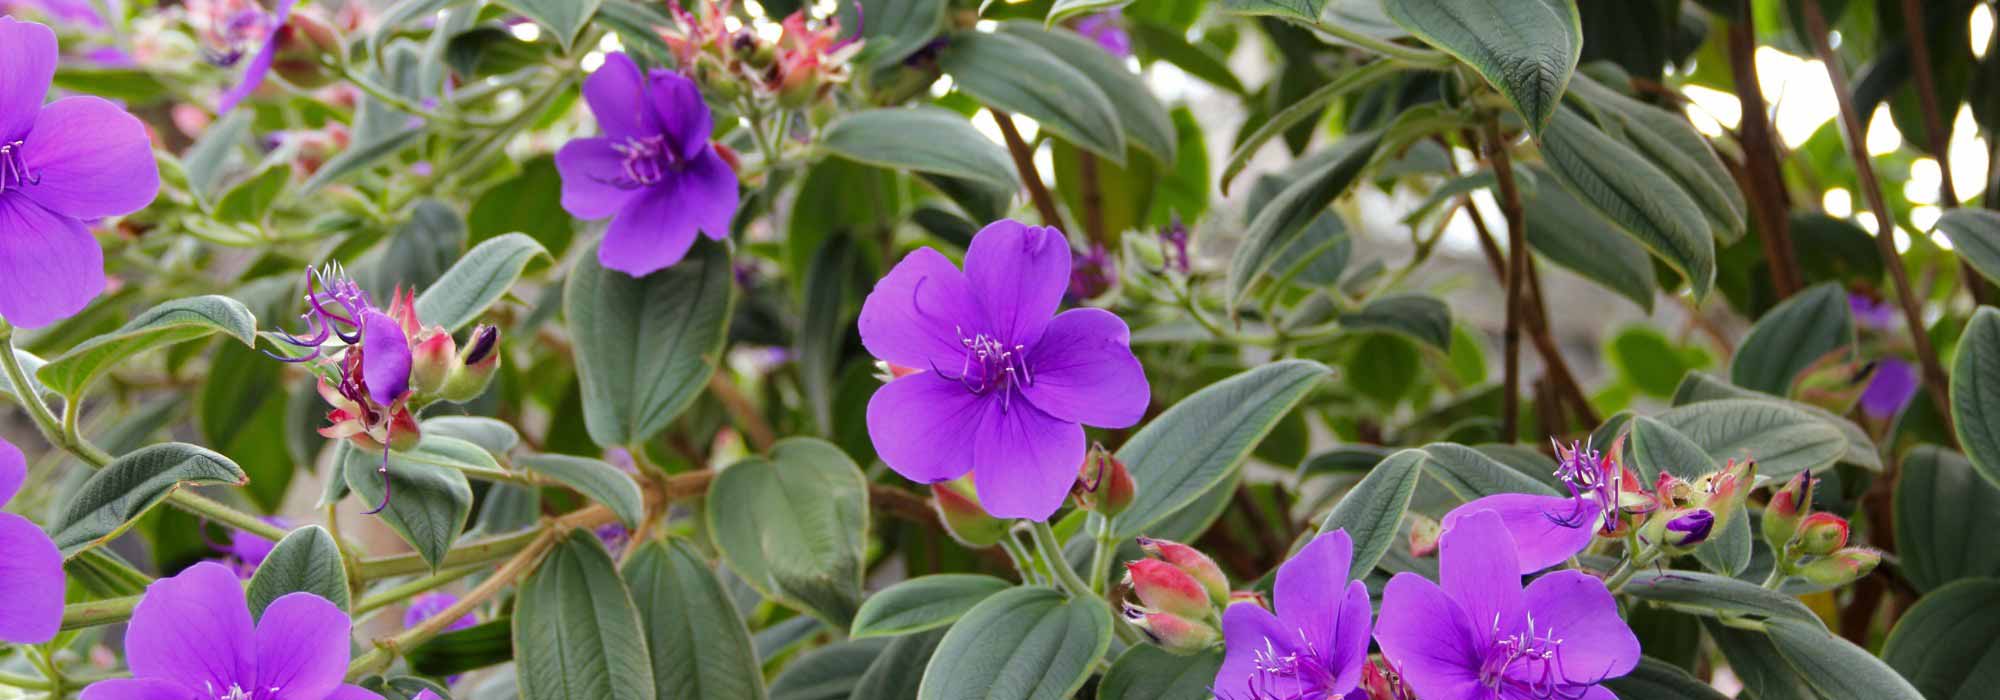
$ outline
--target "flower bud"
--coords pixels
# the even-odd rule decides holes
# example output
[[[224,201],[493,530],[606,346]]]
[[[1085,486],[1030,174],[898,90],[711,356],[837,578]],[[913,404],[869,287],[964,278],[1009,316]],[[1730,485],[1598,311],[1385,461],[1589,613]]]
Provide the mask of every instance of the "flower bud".
[[[1718,519],[1713,511],[1705,509],[1694,509],[1676,514],[1666,520],[1663,535],[1665,544],[1670,547],[1681,548],[1692,548],[1706,541],[1716,526]]]
[[[1186,545],[1170,541],[1141,537],[1138,542],[1147,554],[1160,559],[1184,571],[1200,583],[1217,606],[1226,606],[1231,598],[1227,577],[1213,560],[1199,551]]]
[[[1212,600],[1201,583],[1188,573],[1164,561],[1155,559],[1140,559],[1127,563],[1126,582],[1146,608],[1192,619],[1207,619],[1213,612]]]
[[[1108,518],[1117,516],[1130,506],[1135,497],[1136,487],[1126,466],[1101,445],[1095,445],[1086,455],[1077,480],[1072,488],[1072,494],[1079,508],[1096,512]]]
[[[418,394],[428,396],[441,391],[452,372],[459,364],[455,342],[450,333],[434,332],[412,346],[412,360],[411,377],[413,390]]]
[[[1000,542],[1007,534],[1008,523],[986,513],[973,495],[968,476],[957,480],[931,484],[933,505],[948,533],[959,542],[971,547],[988,547]]]
[[[1363,669],[1360,687],[1365,690],[1370,700],[1415,700],[1415,694],[1403,683],[1400,673],[1395,670],[1385,658],[1370,658]]]
[[[1857,580],[1869,574],[1881,561],[1880,553],[1864,548],[1846,548],[1838,551],[1829,556],[1818,558],[1803,566],[1801,574],[1812,583],[1823,586],[1840,586]]]
[[[335,73],[325,65],[328,58],[337,60],[342,49],[342,40],[337,30],[324,20],[307,11],[294,11],[284,26],[278,28],[275,51],[272,57],[271,70],[293,85],[306,89],[322,87],[334,81]]]
[[[498,350],[499,332],[496,327],[481,325],[475,329],[456,367],[451,372],[440,392],[441,396],[448,401],[461,402],[473,400],[485,392],[499,366],[501,354]]]
[[[1244,603],[1270,608],[1269,602],[1262,593],[1254,590],[1232,591],[1226,605],[1231,606]]]
[[[1410,514],[1411,524],[1409,539],[1409,550],[1412,557],[1424,557],[1436,553],[1442,533],[1442,526],[1438,521],[1418,514]]]
[[[1821,512],[1811,514],[1799,524],[1795,541],[1798,553],[1817,556],[1830,555],[1846,546],[1850,532],[1848,520],[1834,514]]]
[[[1123,613],[1128,623],[1146,633],[1151,641],[1169,652],[1182,655],[1197,653],[1212,646],[1220,640],[1221,635],[1215,628],[1205,623],[1179,617],[1165,612],[1151,611],[1127,605]]]
[[[1800,472],[1774,493],[1764,511],[1762,522],[1763,537],[1774,551],[1783,551],[1797,532],[1801,522],[1811,511],[1813,487],[1816,481],[1808,472]]]

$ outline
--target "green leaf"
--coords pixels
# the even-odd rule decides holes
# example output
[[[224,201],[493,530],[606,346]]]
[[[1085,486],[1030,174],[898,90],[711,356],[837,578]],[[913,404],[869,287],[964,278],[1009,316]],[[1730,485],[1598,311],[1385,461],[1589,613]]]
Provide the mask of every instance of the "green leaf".
[[[1991,307],[1980,307],[1966,326],[1953,360],[1949,391],[1953,422],[1958,439],[1975,470],[1991,484],[2000,486],[2000,312]]]
[[[1073,16],[1097,12],[1113,11],[1132,2],[1134,0],[1056,0],[1051,6],[1046,19],[1047,23],[1052,25]]]
[[[689,544],[677,540],[669,542],[652,541],[642,546],[622,570],[630,589],[646,636],[657,693],[659,698],[698,698],[720,700],[760,700],[765,697],[762,672],[749,633],[734,603],[708,563]]]
[[[1646,416],[1635,416],[1630,424],[1630,457],[1628,461],[1645,484],[1652,484],[1662,472],[1687,480],[1692,480],[1716,471],[1719,466],[1699,443],[1658,419]]]
[[[208,128],[183,155],[182,161],[188,178],[190,188],[201,202],[211,202],[222,193],[219,189],[232,156],[237,155],[239,148],[250,133],[252,111],[246,110],[226,115]]]
[[[1733,459],[1754,458],[1758,463],[1758,477],[1782,480],[1800,472],[1825,468],[1838,461],[1847,449],[1846,438],[1836,429],[1809,413],[1776,403],[1751,399],[1726,399],[1691,404],[1670,410],[1657,416],[1660,421],[1692,439],[1717,463]]]
[[[587,698],[606,700],[654,700],[657,696],[646,638],[634,603],[604,545],[588,530],[575,530],[556,546],[530,579],[522,585],[514,607],[513,641],[521,700],[567,700]]]
[[[1731,668],[1743,681],[1746,689],[1743,695],[1761,700],[1823,700],[1800,675],[1799,671],[1778,652],[1770,637],[1762,633],[1728,626],[1717,621],[1704,619],[1701,624],[1728,661]]]
[[[1433,443],[1422,448],[1427,457],[1425,471],[1461,500],[1468,501],[1486,496],[1507,493],[1523,493],[1541,495],[1556,495],[1554,488],[1545,483],[1472,448],[1452,443]]]
[[[146,69],[100,66],[79,60],[62,62],[53,77],[52,86],[68,93],[90,95],[126,103],[134,107],[155,104],[170,94],[162,80]],[[92,5],[89,10],[95,14],[97,6]]]
[[[1425,42],[1455,56],[1473,68],[1512,102],[1532,131],[1539,133],[1549,125],[1579,60],[1582,44],[1581,23],[1573,0],[1489,0],[1478,2],[1447,0],[1384,0],[1384,9],[1391,20]]]
[[[1362,336],[1345,359],[1342,369],[1343,382],[1358,394],[1374,401],[1380,408],[1391,410],[1410,394],[1422,371],[1422,359],[1416,344],[1400,336],[1383,333],[1370,333]]]
[[[1747,208],[1741,189],[1708,142],[1686,118],[1619,93],[1582,75],[1572,80],[1570,90],[1598,108],[1600,120],[1615,120],[1627,141],[1678,183],[1701,207],[1713,231],[1727,241],[1735,241],[1745,234]]]
[[[1005,580],[981,574],[937,574],[910,579],[878,592],[867,599],[856,614],[851,634],[854,638],[904,635],[945,626],[954,622],[983,600],[1012,586]]]
[[[277,161],[269,163],[225,192],[215,209],[215,218],[220,221],[235,223],[261,223],[291,180],[294,173],[289,162]]]
[[[520,436],[513,427],[499,420],[476,416],[440,416],[426,419],[421,423],[421,429],[427,434],[438,434],[470,442],[495,455],[504,455],[520,444]]]
[[[1542,136],[1542,152],[1549,169],[1577,198],[1604,216],[1690,281],[1696,300],[1704,298],[1713,285],[1715,274],[1715,243],[1698,205],[1659,169],[1570,110],[1558,110]],[[1508,0],[1512,2],[1536,2],[1540,0]]]
[[[795,437],[779,441],[768,457],[751,457],[722,470],[710,484],[706,512],[708,528],[725,561],[750,585],[766,595],[808,612],[836,627],[849,628],[861,601],[868,523],[866,480],[859,467],[836,447],[821,440]]]
[[[719,362],[735,297],[732,271],[725,245],[703,239],[682,262],[639,279],[601,266],[594,248],[583,255],[570,275],[563,300],[568,327],[575,342],[577,370],[583,386],[585,422],[592,439],[604,447],[642,443],[658,433],[702,392]]]
[[[516,462],[526,469],[552,478],[588,496],[594,501],[604,504],[629,528],[637,529],[645,516],[644,496],[633,477],[615,466],[599,460],[556,454],[525,455]]]
[[[108,542],[129,527],[133,521],[185,485],[243,485],[248,478],[241,468],[224,456],[198,446],[182,443],[162,443],[141,448],[116,459],[91,476],[63,506],[51,529],[51,538],[67,557]]]
[[[1452,321],[1449,307],[1444,301],[1432,295],[1420,293],[1390,293],[1371,299],[1359,309],[1341,314],[1338,320],[1347,331],[1384,331],[1398,334],[1428,345],[1442,352],[1449,352],[1452,338]]]
[[[1930,445],[1920,445],[1903,457],[1902,472],[1894,488],[1894,537],[1904,576],[1920,591],[1934,591],[1961,578],[2000,577],[2000,549],[1982,540],[1985,533],[2000,532],[2000,488],[1979,478],[1969,461],[1959,454]]]
[[[1210,690],[1222,665],[1224,655],[1218,650],[1212,649],[1189,656],[1178,656],[1152,644],[1134,644],[1118,657],[1099,683],[1097,697],[1101,700],[1212,700],[1217,694]]]
[[[554,257],[560,257],[573,239],[576,222],[561,206],[561,177],[552,155],[543,155],[522,162],[520,173],[487,189],[473,203],[467,217],[469,240],[476,244],[514,232],[526,233]]]
[[[771,686],[770,694],[771,700],[849,700],[867,671],[892,643],[890,639],[874,638],[837,642],[807,653],[787,665]]]
[[[875,700],[916,700],[926,668],[948,631],[944,629],[934,629],[929,631],[897,637],[873,660],[855,686],[851,697]]]
[[[40,368],[46,365],[45,360],[18,348],[13,349],[16,360],[21,366],[29,385],[27,394],[46,400],[56,396],[36,378]],[[25,404],[23,393],[16,391],[6,373],[0,371],[0,395],[17,404]]]
[[[1123,163],[1126,151],[1126,136],[1111,98],[1087,75],[1044,48],[1016,35],[968,31],[955,34],[938,58],[939,66],[954,80],[958,88],[988,106],[1034,119],[1040,127],[1116,163]]]
[[[1190,43],[1184,34],[1143,21],[1129,21],[1125,29],[1138,46],[1141,56],[1148,55],[1177,67],[1191,76],[1239,96],[1247,96],[1249,92],[1229,68],[1217,51]]]
[[[798,367],[800,383],[810,412],[819,435],[832,437],[835,429],[834,404],[835,387],[852,319],[849,301],[863,253],[852,236],[835,236],[827,239],[812,259],[804,277],[805,296],[798,341]]]
[[[1754,621],[1788,620],[1816,626],[1820,624],[1812,611],[1794,597],[1745,581],[1709,573],[1680,570],[1641,571],[1620,592],[1645,601],[1667,605],[1679,610],[1712,616]]]
[[[1706,373],[1695,371],[1687,373],[1674,393],[1673,402],[1677,406],[1719,399],[1741,398],[1763,400],[1806,412],[1813,415],[1842,433],[1848,442],[1840,461],[1874,471],[1882,471],[1883,465],[1873,441],[1866,431],[1852,421],[1817,406],[1800,403],[1738,387]]]
[[[1243,241],[1231,258],[1227,280],[1229,307],[1232,317],[1248,298],[1254,284],[1266,274],[1283,277],[1299,259],[1313,257],[1289,255],[1295,245],[1303,245],[1314,251],[1337,243],[1337,238],[1303,243],[1298,238],[1305,232],[1319,230],[1306,225],[1316,218],[1354,183],[1371,160],[1381,142],[1380,132],[1352,135],[1337,144],[1308,158],[1301,175],[1260,209],[1243,234]]]
[[[1096,662],[1108,649],[1112,634],[1110,613],[1102,601],[1082,598],[1070,599],[1050,588],[1020,587],[996,594],[978,605],[949,630],[927,668],[919,695],[920,700],[1039,700],[1071,697],[1089,677]]]
[[[218,332],[226,333],[247,346],[255,346],[256,319],[242,303],[224,296],[210,295],[169,301],[144,312],[114,332],[89,339],[36,370],[33,375],[47,388],[72,398],[80,397],[88,386],[119,363],[143,352],[159,347],[202,338]]]
[[[386,478],[390,487],[388,504],[379,516],[418,552],[433,569],[439,568],[452,543],[457,540],[470,516],[473,497],[471,486],[460,467],[495,470],[499,468],[490,455],[474,444],[441,435],[426,435],[413,450],[389,453]],[[353,449],[343,444],[344,483],[371,509],[383,501],[385,477],[377,472],[382,462],[382,453]]]
[[[522,14],[553,33],[564,51],[568,51],[585,26],[597,12],[602,0],[498,0],[499,4]]]
[[[1637,667],[1631,672],[1621,677],[1605,680],[1602,685],[1616,693],[1618,698],[1629,698],[1635,700],[1729,700],[1729,698],[1706,683],[1692,676],[1674,664],[1650,657],[1642,657]]]
[[[502,664],[513,660],[514,654],[511,635],[512,617],[504,617],[460,630],[443,633],[406,654],[412,671],[427,676],[440,678]]]
[[[858,0],[839,4],[837,15],[840,27],[857,32],[866,40],[857,61],[872,68],[885,68],[898,64],[927,45],[945,28],[945,18],[949,3],[945,0]]]
[[[1813,687],[1829,698],[1867,698],[1871,700],[1923,700],[1924,696],[1906,680],[1876,656],[1829,631],[1816,620],[1808,621],[1779,619],[1768,622],[1768,630],[1774,645]]]
[[[344,611],[350,610],[349,580],[338,548],[332,536],[324,529],[316,525],[309,525],[293,531],[280,541],[255,571],[246,593],[253,615],[257,617],[274,601],[287,594],[301,592],[315,595],[332,603]]]
[[[1549,261],[1572,271],[1628,299],[1645,311],[1652,311],[1658,285],[1654,267],[1645,248],[1596,211],[1588,207],[1562,186],[1546,185],[1522,193],[1527,236],[1530,247]],[[1536,167],[1522,172],[1535,172],[1542,182],[1553,176]]]
[[[1171,164],[1176,160],[1177,139],[1173,122],[1167,110],[1139,76],[1093,41],[1065,28],[1045,28],[1040,22],[1016,21],[1002,24],[998,31],[1027,41],[1045,50],[1087,77],[1107,96],[1132,146],[1147,152],[1160,163]]]
[[[862,163],[890,169],[923,172],[977,181],[994,187],[1012,190],[1019,186],[1011,159],[1006,150],[976,130],[962,115],[935,107],[873,109],[845,114],[828,124],[820,140],[821,146],[839,155]]]
[[[537,258],[551,259],[541,244],[525,234],[511,233],[481,243],[469,251],[446,271],[417,298],[415,306],[419,319],[426,324],[441,325],[449,331],[458,330],[478,317],[483,311],[507,292],[520,277],[529,263]]]
[[[1233,14],[1257,16],[1262,15],[1277,16],[1305,23],[1309,25],[1318,22],[1324,0],[1223,0],[1223,9]]]
[[[322,188],[353,172],[361,170],[417,141],[426,131],[419,129],[410,129],[396,132],[385,137],[356,143],[329,159],[299,187],[299,197],[309,197]]]
[[[1426,457],[1422,451],[1410,449],[1398,452],[1380,462],[1337,502],[1320,526],[1321,533],[1344,529],[1354,543],[1350,575],[1358,578],[1367,575],[1396,541],[1411,500],[1423,475],[1422,467]]]
[[[1989,281],[2000,281],[2000,212],[1978,208],[1962,207],[1948,210],[1937,220],[1936,229],[1946,235],[1958,256]]]
[[[1844,358],[1852,354],[1856,341],[1854,322],[1846,292],[1839,283],[1828,282],[1803,290],[1772,309],[1759,319],[1739,346],[1732,362],[1730,374],[1733,383],[1760,392],[1781,396],[1789,395],[1794,382],[1806,369],[1834,354]]]
[[[1623,378],[1648,396],[1671,397],[1679,387],[1683,378],[1691,368],[1682,350],[1676,347],[1658,330],[1646,325],[1634,324],[1618,332],[1605,347],[1607,358]]]
[[[1220,182],[1221,190],[1227,195],[1231,183],[1262,147],[1272,138],[1291,129],[1304,120],[1320,114],[1322,109],[1341,96],[1397,74],[1399,67],[1391,61],[1377,61],[1346,72],[1298,100],[1290,103],[1267,119],[1254,131],[1240,139],[1225,165]]]
[[[1961,580],[1931,591],[1905,612],[1884,643],[1882,659],[1930,699],[1976,698],[1990,693],[1992,680],[2000,676],[2000,582],[2000,579]]]
[[[1132,505],[1112,521],[1113,539],[1124,540],[1147,533],[1154,525],[1195,500],[1238,468],[1276,424],[1331,372],[1316,361],[1292,359],[1263,365],[1203,388],[1179,402],[1148,423],[1116,453],[1130,469],[1139,491]]]
[[[196,398],[196,423],[204,442],[248,470],[250,481],[246,494],[262,508],[273,511],[280,506],[295,471],[285,441],[287,395],[273,388],[284,386],[284,365],[246,346],[231,343],[219,345],[210,358],[210,373]]]

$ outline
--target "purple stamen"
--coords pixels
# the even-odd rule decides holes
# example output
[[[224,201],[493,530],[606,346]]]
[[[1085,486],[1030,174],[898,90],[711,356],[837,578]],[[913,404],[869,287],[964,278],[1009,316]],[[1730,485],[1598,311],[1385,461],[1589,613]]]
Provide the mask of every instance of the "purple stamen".
[[[634,189],[653,186],[664,180],[671,173],[680,171],[684,165],[677,154],[668,146],[664,134],[645,137],[627,137],[623,143],[611,143],[612,149],[623,156],[620,173],[613,178],[599,178],[600,182],[622,189]]]
[[[30,172],[26,165],[23,153],[24,141],[16,140],[10,143],[0,144],[0,193],[4,193],[11,189],[19,189],[24,186],[40,184],[41,179],[39,174]]]

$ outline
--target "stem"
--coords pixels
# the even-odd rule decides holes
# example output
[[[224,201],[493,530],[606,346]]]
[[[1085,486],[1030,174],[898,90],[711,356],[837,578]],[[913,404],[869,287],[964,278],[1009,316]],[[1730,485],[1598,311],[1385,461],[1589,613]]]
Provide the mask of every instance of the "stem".
[[[348,674],[349,681],[385,668],[403,649],[419,645],[435,636],[453,622],[465,616],[535,567],[547,551],[553,547],[560,536],[561,528],[543,529],[528,546],[499,568],[492,575],[454,604],[403,633],[387,639],[377,640],[377,648],[350,663]]]
[[[454,548],[446,554],[442,566],[446,568],[484,564],[503,559],[530,545],[542,533],[538,528],[480,541]],[[363,582],[430,571],[430,565],[414,552],[392,556],[362,559],[354,566],[357,579]]]
[[[757,452],[768,452],[776,441],[775,432],[771,426],[737,387],[730,383],[721,371],[711,374],[708,387],[744,433],[746,438]]]
[[[1901,2],[1907,41],[1911,49],[1912,73],[1926,129],[1929,148],[1939,167],[1941,175],[1939,202],[1945,209],[1960,208],[1961,203],[1956,194],[1949,158],[1949,129],[1945,124],[1937,96],[1926,26],[1919,0],[1905,0]],[[1960,272],[1976,306],[1992,304],[1991,288],[1977,271],[1961,255]]]
[[[1920,361],[1925,388],[1947,435],[1955,435],[1949,402],[1947,378],[1923,324],[1922,310],[1910,282],[1907,271],[1893,243],[1896,228],[1865,147],[1865,134],[1853,103],[1852,94],[1840,62],[1829,43],[1827,27],[1817,0],[1805,0],[1803,10],[1809,34],[1833,86],[1839,107],[1843,136],[1862,188],[1877,223],[1875,241],[1881,256],[1887,264],[1912,342]]]
[[[54,689],[54,685],[48,681],[28,676],[0,672],[0,686],[10,687],[27,690],[50,691]]]
[[[1041,584],[1043,580],[1039,573],[1034,566],[1034,557],[1009,533],[999,541],[999,545],[1012,561],[1024,584],[1035,585]]]
[[[1526,280],[1527,256],[1523,210],[1511,165],[1510,154],[1499,130],[1497,117],[1489,117],[1484,127],[1484,139],[1492,169],[1495,173],[1501,208],[1508,227],[1508,271],[1505,281],[1504,379],[1502,429],[1502,442],[1512,443],[1517,440],[1519,428],[1520,348],[1523,303],[1522,298]]]
[[[1030,531],[1037,548],[1046,566],[1054,575],[1057,581],[1072,597],[1087,598],[1097,598],[1091,592],[1090,586],[1080,578],[1068,564],[1063,555],[1063,549],[1056,539],[1052,528],[1047,522],[1039,521],[1030,524]]]
[[[1449,66],[1454,60],[1449,56],[1437,51],[1409,47],[1377,38],[1336,23],[1318,21],[1313,24],[1314,28],[1354,45],[1382,55],[1390,59],[1415,66],[1437,68]]]
[[[133,611],[142,599],[143,595],[125,597],[71,604],[64,608],[61,628],[65,631],[119,623],[129,619]]]
[[[444,570],[434,575],[413,580],[397,586],[389,588],[363,598],[354,605],[353,616],[358,618],[366,614],[423,593],[440,588],[479,571],[482,567],[476,565]]]
[[[1101,596],[1106,594],[1109,582],[1109,574],[1113,561],[1116,546],[1116,542],[1111,535],[1109,524],[1110,519],[1100,515],[1093,515],[1091,519],[1096,523],[1093,554],[1090,565],[1091,569],[1090,590],[1095,594]]]
[[[1017,171],[1045,225],[1061,227],[1062,223],[1059,211],[1052,196],[1046,187],[1033,161],[1033,149],[1025,142],[1008,113],[988,106],[1000,130],[1015,164]]]
[[[1802,287],[1800,273],[1789,231],[1788,204],[1777,156],[1774,137],[1754,61],[1757,45],[1750,0],[1738,0],[1736,14],[1729,26],[1727,38],[1731,68],[1742,115],[1738,131],[1738,139],[1744,155],[1744,187],[1769,270],[1772,287],[1780,299],[1790,297]]]
[[[1108,233],[1106,229],[1103,207],[1103,198],[1098,177],[1098,162],[1095,154],[1083,151],[1079,156],[1078,168],[1081,187],[1081,202],[1084,210],[1083,223],[1086,235],[1092,242],[1108,245]]]

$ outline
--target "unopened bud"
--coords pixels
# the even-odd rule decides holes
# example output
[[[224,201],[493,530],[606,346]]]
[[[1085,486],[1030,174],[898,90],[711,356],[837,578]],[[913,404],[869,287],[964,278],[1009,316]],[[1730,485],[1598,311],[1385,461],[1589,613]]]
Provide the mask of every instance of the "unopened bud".
[[[332,83],[336,75],[325,63],[329,57],[337,60],[343,44],[338,31],[328,23],[309,12],[296,10],[290,16],[286,24],[278,28],[275,50],[272,56],[271,70],[293,85],[307,89],[315,89]]]
[[[1816,481],[1809,472],[1800,472],[1773,494],[1764,512],[1762,523],[1763,537],[1774,551],[1783,551],[1797,532],[1802,520],[1811,513],[1812,491]]]
[[[1409,551],[1412,557],[1424,557],[1436,553],[1442,533],[1442,526],[1438,521],[1422,515],[1410,514],[1411,524],[1409,539]]]
[[[1198,550],[1186,545],[1166,540],[1141,537],[1138,542],[1146,553],[1179,568],[1199,582],[1217,606],[1224,606],[1229,602],[1231,595],[1227,577],[1212,559]]]
[[[1674,515],[1665,522],[1663,535],[1665,544],[1670,547],[1681,548],[1692,548],[1707,540],[1714,529],[1718,520],[1714,512],[1706,509],[1695,509]]]
[[[459,362],[455,342],[450,333],[435,331],[416,343],[412,349],[412,366],[411,371],[412,389],[418,394],[427,396],[436,394],[443,389],[444,385]]]
[[[1127,563],[1126,582],[1146,608],[1192,619],[1207,619],[1213,612],[1213,603],[1205,588],[1193,576],[1169,563],[1155,559],[1140,559]]]
[[[1850,527],[1847,520],[1835,514],[1822,512],[1811,514],[1801,522],[1798,528],[1796,545],[1798,553],[1816,556],[1830,555],[1846,546],[1850,533]]]
[[[1128,623],[1144,632],[1153,643],[1172,653],[1183,655],[1193,654],[1207,649],[1220,640],[1221,635],[1215,628],[1205,623],[1187,619],[1164,612],[1151,611],[1133,606],[1125,606],[1124,617]]]
[[[1847,548],[1814,560],[1802,567],[1801,574],[1812,583],[1823,586],[1840,586],[1857,580],[1871,573],[1881,560],[1880,554],[1873,550],[1862,548]]]
[[[1396,672],[1386,659],[1371,658],[1364,667],[1360,687],[1365,690],[1370,700],[1416,700],[1416,695],[1403,683],[1400,673]]]
[[[1095,445],[1087,452],[1077,480],[1072,488],[1072,494],[1079,508],[1096,512],[1107,518],[1114,517],[1123,512],[1135,499],[1136,487],[1127,467],[1101,445]]]
[[[931,485],[934,507],[949,534],[963,544],[974,547],[986,547],[994,545],[1007,536],[1008,522],[993,517],[984,511],[973,494],[968,477],[953,481],[939,482]]]
[[[500,364],[500,353],[498,349],[499,332],[496,327],[482,325],[475,329],[457,366],[453,368],[439,394],[448,401],[461,402],[473,400],[485,392]]]

